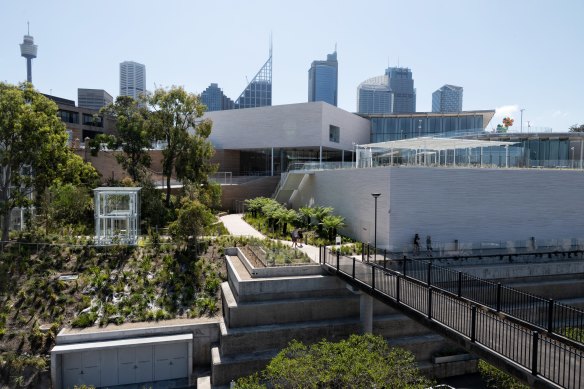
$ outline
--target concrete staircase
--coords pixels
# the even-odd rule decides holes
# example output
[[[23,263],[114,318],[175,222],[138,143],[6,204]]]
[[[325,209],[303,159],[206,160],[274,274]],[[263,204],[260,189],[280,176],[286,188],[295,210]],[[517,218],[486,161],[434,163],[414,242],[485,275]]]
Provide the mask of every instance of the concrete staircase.
[[[220,342],[212,350],[212,365],[211,382],[214,388],[226,385],[232,380],[260,370],[283,348],[293,339],[307,343],[313,343],[325,339],[333,341],[343,339],[352,334],[363,332],[360,317],[360,295],[350,289],[338,278],[324,274],[311,276],[255,278],[246,273],[239,257],[227,255],[226,258],[229,280],[221,285],[223,301],[224,320],[220,325]],[[374,301],[373,309],[374,315],[373,332],[387,338],[390,344],[406,348],[412,352],[430,374],[434,373],[430,359],[435,352],[442,350],[448,345],[444,339],[380,302]],[[477,361],[472,361],[462,364],[459,375],[472,370]]]

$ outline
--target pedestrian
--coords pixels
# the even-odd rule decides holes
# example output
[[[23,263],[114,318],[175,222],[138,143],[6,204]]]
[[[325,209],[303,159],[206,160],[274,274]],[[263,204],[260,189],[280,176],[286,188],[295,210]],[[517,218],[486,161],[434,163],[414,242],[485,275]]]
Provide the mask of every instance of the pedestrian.
[[[299,230],[295,229],[291,232],[292,248],[296,248],[298,245],[297,246],[298,235],[298,231]]]
[[[302,229],[298,229],[298,247],[301,248],[303,247],[302,243],[303,239],[303,236]]]
[[[431,236],[427,234],[426,241],[427,254],[430,258],[431,257],[433,256],[432,245]]]
[[[416,233],[414,238],[413,245],[413,255],[419,255],[420,251],[420,238],[418,233]]]

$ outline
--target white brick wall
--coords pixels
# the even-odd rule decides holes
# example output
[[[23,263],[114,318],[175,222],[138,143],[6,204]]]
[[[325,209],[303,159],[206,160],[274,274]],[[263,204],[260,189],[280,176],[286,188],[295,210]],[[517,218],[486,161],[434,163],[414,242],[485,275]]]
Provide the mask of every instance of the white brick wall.
[[[294,207],[310,204],[333,206],[336,212],[345,216],[348,226],[345,233],[361,240],[373,242],[373,215],[374,203],[370,193],[375,192],[383,193],[378,202],[377,242],[380,247],[411,245],[415,233],[419,233],[424,247],[426,235],[431,235],[433,242],[453,242],[456,238],[462,243],[526,240],[533,236],[537,239],[560,239],[584,236],[584,172],[565,170],[434,168],[415,167],[382,167],[378,168],[357,169],[317,172],[307,180],[294,200]]]

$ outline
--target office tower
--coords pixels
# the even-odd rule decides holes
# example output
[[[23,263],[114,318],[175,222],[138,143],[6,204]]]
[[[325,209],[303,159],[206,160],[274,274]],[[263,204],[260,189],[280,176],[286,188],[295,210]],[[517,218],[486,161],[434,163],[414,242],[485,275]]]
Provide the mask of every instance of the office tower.
[[[213,111],[217,111],[234,109],[234,102],[224,94],[221,88],[219,88],[217,83],[211,83],[201,94],[201,102],[207,106],[207,112]]]
[[[235,103],[235,108],[238,109],[268,106],[272,106],[272,49],[270,44],[269,58],[255,76],[238,98]]]
[[[432,93],[432,112],[462,112],[463,89],[462,87],[447,84]]]
[[[388,85],[393,94],[393,102],[392,113],[410,113],[416,111],[416,92],[414,86],[414,81],[412,77],[412,73],[409,68],[391,67],[386,69],[385,73],[389,78]]]
[[[338,68],[337,53],[336,50],[332,54],[328,54],[326,61],[314,60],[308,72],[308,101],[323,101],[335,106],[337,106],[338,76]]]
[[[388,84],[388,75],[383,75],[368,79],[360,84],[357,91],[357,111],[361,114],[376,114],[391,113],[393,104],[393,94]]]
[[[120,96],[130,96],[136,99],[143,93],[146,91],[146,76],[145,65],[131,61],[125,61],[120,64]]]
[[[94,89],[78,88],[78,107],[91,109],[98,110],[104,107],[113,102],[112,96],[104,90],[100,89]]]
[[[37,50],[38,46],[34,44],[34,38],[30,35],[29,26],[27,30],[27,35],[24,36],[23,42],[20,46],[21,56],[27,59],[27,82],[32,83],[32,59],[37,58]]]

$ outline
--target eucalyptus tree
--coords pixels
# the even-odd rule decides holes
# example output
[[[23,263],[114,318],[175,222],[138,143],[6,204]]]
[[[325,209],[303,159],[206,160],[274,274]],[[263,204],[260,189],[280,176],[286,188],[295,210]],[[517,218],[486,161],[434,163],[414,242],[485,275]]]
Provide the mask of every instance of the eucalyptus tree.
[[[32,84],[26,83],[16,86],[0,82],[0,215],[2,219],[2,240],[7,240],[11,221],[11,210],[16,207],[30,207],[36,198],[40,198],[48,187],[55,183],[70,183],[90,186],[94,185],[98,174],[92,166],[86,163],[67,146],[68,135],[65,126],[57,115],[58,108],[54,102],[32,88]]]

